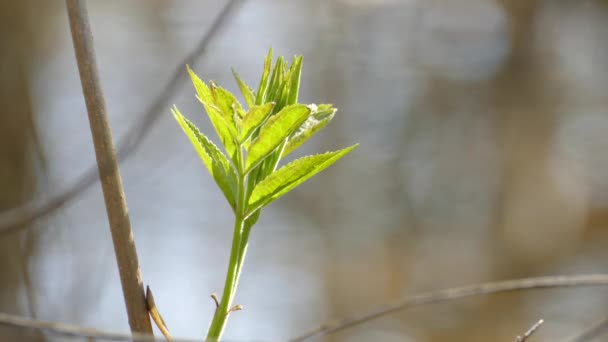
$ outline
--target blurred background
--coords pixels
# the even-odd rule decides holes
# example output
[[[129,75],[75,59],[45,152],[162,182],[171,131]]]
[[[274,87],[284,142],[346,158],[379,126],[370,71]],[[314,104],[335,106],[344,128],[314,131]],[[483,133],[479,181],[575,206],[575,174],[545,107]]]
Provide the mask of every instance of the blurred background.
[[[254,230],[236,301],[246,308],[230,317],[225,338],[236,341],[282,341],[334,318],[361,312],[414,293],[486,281],[540,275],[603,272],[608,254],[608,96],[608,2],[601,0],[313,0],[305,1],[251,0],[234,7],[210,42],[191,66],[201,77],[238,91],[229,68],[234,67],[249,84],[257,86],[265,53],[271,45],[277,55],[305,55],[300,102],[333,103],[340,110],[331,124],[301,149],[304,154],[333,150],[358,142],[359,149],[266,210]],[[208,294],[221,293],[229,251],[233,218],[229,207],[168,111],[174,103],[206,133],[214,132],[195,96],[181,61],[199,45],[226,1],[119,1],[88,1],[99,67],[115,141],[120,141],[136,123],[150,122],[145,109],[159,97],[176,67],[183,67],[176,90],[145,131],[146,137],[120,166],[145,283],[150,285],[166,322],[175,337],[203,338],[215,308]],[[96,162],[63,1],[2,1],[0,8],[0,210],[8,210],[34,201],[42,203],[69,188]],[[0,311],[32,318],[56,321],[127,333],[128,325],[101,189],[97,183],[49,215],[9,234],[0,234]],[[562,289],[494,295],[408,309],[321,339],[327,341],[511,341],[540,318],[546,320],[533,341],[560,341],[607,317],[608,292],[603,289]],[[0,340],[56,341],[65,339],[0,326]]]

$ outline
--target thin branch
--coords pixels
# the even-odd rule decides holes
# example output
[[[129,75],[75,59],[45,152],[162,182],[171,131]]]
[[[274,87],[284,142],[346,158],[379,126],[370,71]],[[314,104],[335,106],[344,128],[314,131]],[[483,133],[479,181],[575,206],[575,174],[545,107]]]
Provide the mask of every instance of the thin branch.
[[[565,340],[564,342],[585,342],[590,341],[603,335],[608,332],[608,317],[598,321],[594,323],[588,327],[583,331]]]
[[[517,336],[515,340],[517,342],[523,342],[527,341],[528,338],[533,335],[536,331],[544,322],[544,321],[545,320],[541,319],[537,322],[527,330],[524,334],[525,335]]]
[[[587,275],[568,275],[518,279],[477,284],[468,286],[447,289],[415,295],[367,312],[347,318],[332,321],[290,340],[290,342],[306,341],[314,337],[331,334],[375,319],[396,312],[419,305],[437,303],[469,297],[496,293],[548,288],[571,287],[608,286],[608,274],[589,274]]]
[[[127,160],[150,132],[150,128],[154,125],[169,106],[169,101],[183,85],[184,65],[193,65],[204,55],[210,44],[224,26],[231,13],[237,8],[237,4],[243,3],[244,0],[230,0],[218,15],[195,49],[178,63],[170,79],[154,102],[150,104],[142,116],[128,131],[118,145],[117,157],[120,162]],[[97,182],[100,173],[97,166],[92,166],[66,190],[42,203],[34,201],[22,206],[0,213],[0,236],[11,234],[27,228],[35,221],[49,215],[75,198]],[[105,177],[106,170],[100,174]]]
[[[108,173],[101,175],[101,184],[116,257],[130,326],[132,332],[152,334],[152,328],[146,305],[142,279],[125,197],[116,157],[106,110],[105,101],[99,78],[91,30],[86,5],[86,0],[66,0],[67,7],[74,48],[87,109],[99,173],[104,170]]]
[[[123,341],[155,341],[154,336],[150,334],[132,333],[134,334],[124,334],[102,331],[90,328],[79,327],[72,325],[40,320],[35,320],[0,312],[0,326],[7,326],[22,329],[31,329],[39,331],[43,331],[53,335],[68,337],[88,338],[92,340]],[[190,340],[180,339],[173,341],[190,342],[201,341],[199,340]]]
[[[587,275],[555,276],[546,277],[530,278],[487,283],[420,294],[403,300],[384,310],[376,310],[360,316],[357,322],[355,318],[342,320],[327,324],[323,327],[289,341],[304,341],[316,336],[332,333],[370,320],[386,314],[418,305],[438,303],[472,296],[503,292],[537,289],[543,289],[565,287],[575,287],[608,286],[608,274],[591,274]],[[25,329],[43,330],[51,334],[62,336],[68,336],[115,341],[152,341],[155,337],[144,334],[135,334],[131,335],[108,332],[94,329],[59,323],[25,318],[0,312],[0,326],[6,326]],[[174,341],[193,342],[201,340],[191,340],[179,339]],[[579,341],[585,341],[585,339],[575,339],[568,342]],[[603,326],[608,320],[594,326]],[[348,326],[344,326],[346,322],[351,322]]]

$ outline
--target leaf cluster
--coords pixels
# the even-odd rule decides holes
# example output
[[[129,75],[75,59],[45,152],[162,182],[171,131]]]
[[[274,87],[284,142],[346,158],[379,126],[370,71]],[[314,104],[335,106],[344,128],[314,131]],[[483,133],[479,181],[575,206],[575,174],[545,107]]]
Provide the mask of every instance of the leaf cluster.
[[[329,166],[354,149],[356,145],[337,151],[300,158],[278,169],[280,160],[298,148],[326,125],[334,116],[336,109],[330,104],[308,105],[298,103],[298,98],[303,57],[296,56],[289,67],[283,56],[278,58],[272,67],[272,49],[265,58],[263,72],[256,92],[247,85],[233,69],[233,74],[246,105],[247,110],[233,94],[211,81],[207,84],[188,67],[188,71],[197,95],[221,141],[224,153],[174,106],[171,112],[191,142],[203,163],[223,193],[232,209],[245,220],[245,229],[249,229],[257,221],[261,209]],[[243,197],[243,204],[239,203],[239,197]]]

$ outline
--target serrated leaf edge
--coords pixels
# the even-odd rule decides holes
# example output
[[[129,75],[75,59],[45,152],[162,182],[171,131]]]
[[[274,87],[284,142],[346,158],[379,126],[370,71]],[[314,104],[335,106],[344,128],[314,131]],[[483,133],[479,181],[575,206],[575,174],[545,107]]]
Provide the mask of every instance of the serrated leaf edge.
[[[266,206],[320,172],[330,166],[338,160],[346,155],[356,148],[359,144],[356,144],[340,150],[327,152],[320,154],[312,155],[300,158],[291,162],[272,173],[258,184],[253,190],[248,201],[249,211],[253,212]],[[310,170],[300,177],[290,182],[282,184],[271,191],[263,194],[256,194],[256,190],[262,189],[268,183],[274,181],[284,175],[280,173],[285,173],[290,169],[310,158],[317,158],[328,155],[328,158],[323,160],[319,163],[310,166]]]
[[[190,135],[185,132],[203,163],[214,180],[226,198],[233,211],[236,206],[236,190],[233,186],[236,182],[236,174],[230,162],[214,143],[208,138],[190,121],[182,115],[178,108],[175,105],[171,110],[176,120],[182,129],[192,132],[196,140],[196,145]],[[213,158],[207,149],[211,149],[218,158]],[[219,172],[223,173],[223,175],[217,174]],[[232,184],[228,183],[232,180]],[[214,168],[217,168],[217,173]]]
[[[277,114],[270,117],[260,129],[260,133],[257,139],[251,143],[251,144],[248,148],[248,157],[246,161],[246,168],[245,172],[248,172],[258,165],[283,142],[287,139],[289,135],[307,119],[310,114],[310,109],[307,105],[297,104],[296,105],[286,106],[281,109]],[[265,134],[271,130],[271,126],[275,124],[284,117],[289,114],[286,112],[296,106],[301,106],[307,109],[307,115],[302,115],[301,119],[293,123],[292,126],[280,133],[281,135],[285,135],[283,139],[279,141],[270,149],[259,156],[253,161],[249,157],[249,153],[255,149],[257,145],[261,144],[266,139]]]

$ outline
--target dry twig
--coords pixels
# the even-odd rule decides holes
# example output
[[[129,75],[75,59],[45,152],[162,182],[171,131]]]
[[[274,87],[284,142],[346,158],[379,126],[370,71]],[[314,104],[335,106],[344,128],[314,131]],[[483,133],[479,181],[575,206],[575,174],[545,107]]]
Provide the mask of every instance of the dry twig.
[[[72,325],[39,320],[34,320],[14,315],[5,314],[0,312],[0,326],[6,326],[23,329],[32,329],[46,332],[53,335],[67,337],[71,337],[88,338],[92,340],[117,341],[154,341],[154,335],[137,333],[129,334],[124,334],[102,331],[90,328],[79,327]],[[174,340],[174,342],[195,342],[200,340],[189,340],[182,339],[178,340]]]
[[[196,48],[181,61],[177,65],[170,79],[154,102],[149,105],[141,119],[130,128],[118,145],[117,157],[120,162],[124,162],[138,148],[153,126],[169,106],[169,99],[181,88],[185,65],[194,65],[197,59],[204,55],[213,39],[220,31],[233,11],[242,0],[230,0],[213,22],[210,28],[205,34]],[[91,166],[86,172],[65,191],[44,202],[33,201],[22,206],[0,213],[0,236],[14,233],[27,228],[35,221],[47,216],[68,203],[97,182],[100,173],[97,166]],[[101,173],[103,177],[106,173],[106,169]]]
[[[518,342],[525,342],[529,337],[533,335],[536,331],[544,322],[544,321],[545,320],[541,319],[532,326],[522,335],[516,337],[515,341]]]
[[[424,293],[405,298],[394,303],[351,317],[332,321],[290,340],[290,342],[296,342],[305,341],[319,336],[331,334],[372,320],[392,313],[419,305],[436,303],[455,300],[467,297],[497,293],[536,289],[563,287],[573,287],[608,286],[608,274],[589,274],[587,275],[568,275],[518,279],[485,283]]]
[[[146,305],[140,268],[127,208],[126,201],[117,162],[105,105],[105,101],[99,78],[91,30],[85,0],[66,0],[73,43],[90,124],[101,181],[102,189],[116,257],[130,326],[132,332],[152,334],[152,328]]]
[[[478,284],[464,287],[448,289],[425,293],[406,298],[401,301],[389,306],[348,319],[339,320],[316,329],[304,335],[290,340],[291,341],[304,341],[312,338],[344,329],[396,311],[419,305],[436,303],[458,299],[466,297],[496,293],[535,289],[543,289],[565,287],[575,287],[608,286],[608,274],[589,274],[587,275],[570,275],[520,279]],[[56,335],[63,336],[89,337],[102,340],[123,341],[133,340],[138,341],[151,341],[154,336],[142,334],[125,335],[52,322],[29,319],[0,312],[0,326],[9,326],[19,328],[43,330]],[[185,342],[192,342],[195,340],[178,340]]]

